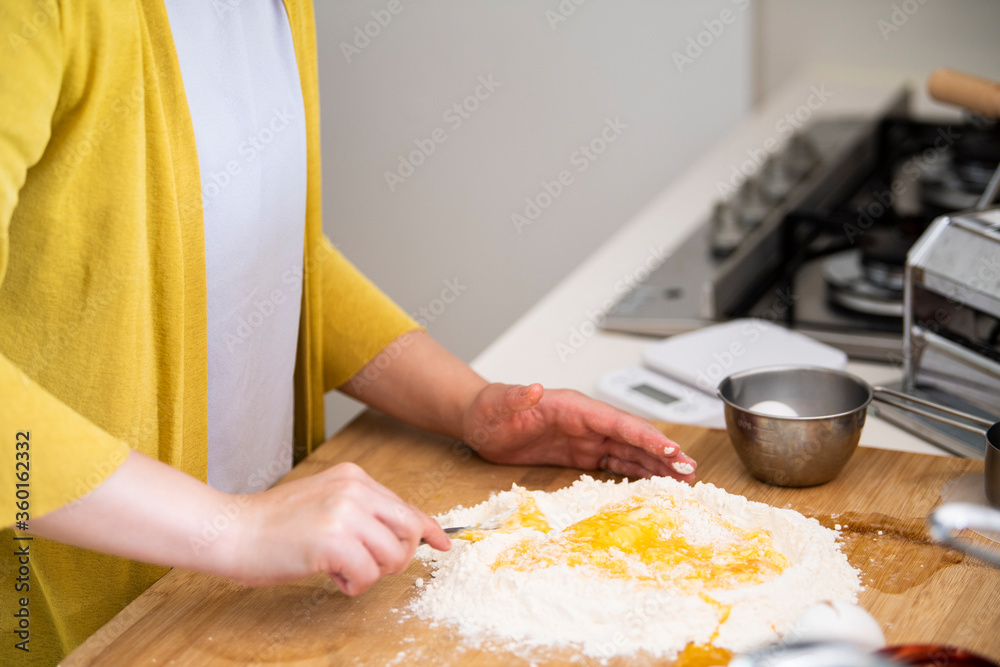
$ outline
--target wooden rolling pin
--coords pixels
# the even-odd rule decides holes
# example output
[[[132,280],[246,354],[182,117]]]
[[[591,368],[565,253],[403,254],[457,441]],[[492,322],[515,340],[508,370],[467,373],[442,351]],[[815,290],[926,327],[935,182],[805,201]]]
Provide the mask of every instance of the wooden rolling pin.
[[[929,95],[935,100],[967,109],[991,118],[1000,118],[1000,83],[948,68],[939,68],[932,72],[928,79],[927,86]]]

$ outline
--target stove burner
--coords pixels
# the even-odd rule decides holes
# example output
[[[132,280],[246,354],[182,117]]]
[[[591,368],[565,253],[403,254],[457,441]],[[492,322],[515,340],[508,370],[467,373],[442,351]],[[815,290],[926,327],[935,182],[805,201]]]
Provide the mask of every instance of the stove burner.
[[[905,285],[905,271],[903,265],[891,264],[872,261],[866,261],[862,258],[862,269],[865,280],[874,286],[889,292],[893,292],[901,296]]]
[[[921,198],[926,205],[944,211],[956,211],[974,208],[986,184],[978,187],[967,178],[969,169],[960,170],[949,160],[934,168],[927,169],[922,176],[920,183]]]
[[[852,311],[874,316],[902,318],[904,312],[903,301],[901,268],[886,264],[870,263],[866,266],[862,261],[862,254],[860,250],[849,250],[832,255],[824,260],[822,273],[828,288],[827,293],[829,301],[838,306]]]
[[[929,164],[921,176],[921,193],[926,204],[941,210],[937,213],[966,210],[975,207],[1000,159],[1000,129],[991,126],[986,128],[967,127],[956,131],[957,139],[950,151],[938,161],[931,148],[918,155],[927,155],[930,150],[931,158],[926,160]]]

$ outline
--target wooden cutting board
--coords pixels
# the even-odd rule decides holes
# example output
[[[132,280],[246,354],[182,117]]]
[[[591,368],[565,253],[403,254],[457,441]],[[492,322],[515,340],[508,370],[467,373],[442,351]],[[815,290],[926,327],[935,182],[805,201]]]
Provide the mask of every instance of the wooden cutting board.
[[[95,664],[200,665],[272,664],[293,665],[504,665],[529,663],[502,650],[463,644],[449,627],[435,627],[399,613],[416,593],[415,578],[428,575],[424,565],[415,561],[405,573],[383,579],[364,595],[353,599],[342,595],[324,574],[283,586],[252,589],[216,577],[179,570],[171,571],[63,661],[69,667]],[[699,479],[772,506],[793,508],[830,526],[844,526],[844,550],[853,565],[861,570],[866,588],[859,602],[881,622],[889,643],[944,643],[968,648],[1000,662],[1000,570],[930,543],[923,528],[926,515],[939,503],[941,485],[958,476],[983,470],[983,462],[860,448],[837,480],[811,489],[786,489],[764,485],[750,477],[736,457],[725,432],[697,427],[664,425],[664,430],[699,461]],[[312,474],[343,461],[354,461],[405,499],[433,514],[486,499],[491,492],[509,489],[513,482],[531,489],[554,490],[570,484],[581,472],[566,469],[498,466],[482,461],[463,445],[413,428],[369,411],[296,467],[284,481]],[[569,664],[573,653],[566,650],[542,656],[539,662],[556,665]],[[610,661],[611,665],[645,665],[655,663],[647,656]]]

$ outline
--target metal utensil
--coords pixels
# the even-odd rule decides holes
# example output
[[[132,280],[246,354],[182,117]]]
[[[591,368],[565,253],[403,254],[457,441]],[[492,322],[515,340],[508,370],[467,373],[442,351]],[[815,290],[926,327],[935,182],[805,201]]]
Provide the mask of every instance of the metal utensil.
[[[816,367],[776,366],[739,372],[724,379],[718,388],[718,395],[725,403],[725,419],[729,436],[740,459],[755,478],[774,485],[800,487],[817,485],[830,481],[841,471],[855,450],[866,418],[865,409],[872,399],[872,389],[859,378],[844,372]],[[794,410],[799,417],[781,417],[754,411],[750,407],[765,401],[780,401]]]
[[[443,528],[444,532],[451,537],[456,538],[456,537],[460,538],[462,534],[471,531],[490,531],[499,529],[501,527],[499,523],[494,523],[489,525],[463,526],[449,527]],[[420,544],[426,544],[425,540],[421,539]]]
[[[928,518],[929,529],[933,539],[968,554],[1000,567],[1000,551],[986,549],[959,539],[956,533],[969,528],[1000,532],[1000,511],[969,503],[956,503],[944,504],[936,509]]]
[[[872,387],[863,380],[847,372],[832,369],[800,366],[775,366],[745,371],[728,376],[719,386],[718,395],[724,401],[727,430],[741,460],[751,473],[761,481],[782,486],[812,486],[830,481],[841,471],[856,448],[866,417],[866,409],[873,399],[961,429],[983,434],[986,440],[986,493],[991,504],[1000,508],[1000,424],[883,387]],[[785,403],[800,416],[780,417],[750,410],[757,403],[776,400]]]

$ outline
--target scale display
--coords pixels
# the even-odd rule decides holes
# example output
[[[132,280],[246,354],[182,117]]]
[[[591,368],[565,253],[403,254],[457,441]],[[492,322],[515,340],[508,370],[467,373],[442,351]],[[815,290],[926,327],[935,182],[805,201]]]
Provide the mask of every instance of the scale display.
[[[630,387],[631,390],[652,398],[666,405],[673,403],[679,400],[678,398],[659,390],[652,386],[647,384],[639,384],[634,386]]]
[[[716,428],[725,427],[724,408],[722,401],[641,366],[634,366],[616,370],[601,377],[597,386],[597,395],[609,403],[629,412],[650,419],[676,423],[696,424]]]

